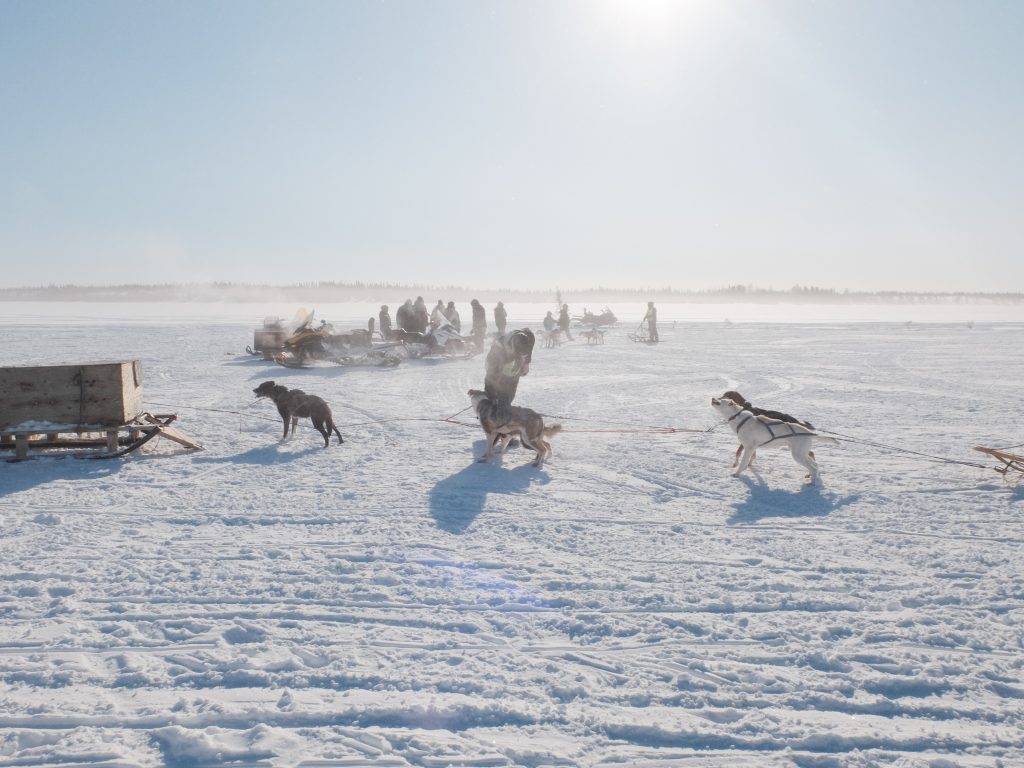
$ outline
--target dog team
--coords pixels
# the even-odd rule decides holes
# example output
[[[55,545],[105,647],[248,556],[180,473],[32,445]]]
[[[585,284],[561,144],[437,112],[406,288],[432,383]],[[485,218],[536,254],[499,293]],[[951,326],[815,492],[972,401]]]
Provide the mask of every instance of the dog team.
[[[485,451],[478,461],[485,462],[491,459],[499,445],[501,452],[518,442],[535,453],[534,466],[541,467],[552,451],[549,439],[563,429],[559,424],[545,425],[542,415],[532,409],[512,404],[521,378],[528,375],[536,339],[532,330],[520,329],[496,336],[486,358],[484,390],[470,389],[467,393],[486,437]],[[731,426],[740,444],[735,453],[733,476],[738,476],[750,466],[758,449],[773,444],[789,448],[794,460],[807,470],[806,480],[815,485],[819,479],[819,470],[812,448],[814,441],[838,442],[833,438],[818,434],[810,423],[785,413],[755,407],[738,392],[731,390],[711,399],[711,406]],[[284,423],[282,441],[293,435],[300,418],[310,418],[314,426],[324,439],[324,448],[328,447],[332,433],[337,435],[339,444],[345,443],[333,420],[331,409],[322,398],[266,380],[252,391],[259,397],[273,400]]]

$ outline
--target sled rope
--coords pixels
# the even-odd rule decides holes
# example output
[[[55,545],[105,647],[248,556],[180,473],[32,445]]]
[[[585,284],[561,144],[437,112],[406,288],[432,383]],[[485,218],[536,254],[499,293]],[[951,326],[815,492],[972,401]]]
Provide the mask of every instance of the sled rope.
[[[843,442],[865,445],[883,450],[915,456],[937,463],[944,463],[986,469],[992,469],[990,465],[929,454],[897,446],[893,446],[826,430],[817,430],[823,434],[833,436]]]
[[[693,433],[701,434],[710,432],[719,425],[705,429],[678,427],[665,427],[638,425],[622,422],[599,421],[576,417],[542,414],[545,418],[586,422],[596,424],[618,425],[624,428],[580,429],[566,429],[565,432],[588,433],[637,433],[660,434]],[[457,418],[474,406],[471,405],[447,417],[400,417],[370,420],[357,422],[335,423],[338,428],[346,428],[379,424],[403,422],[439,422],[468,427],[478,428],[480,423],[463,421]],[[194,411],[229,414],[249,419],[280,423],[280,419],[237,410],[150,402],[146,401],[148,405],[176,409],[189,409]],[[311,424],[301,423],[297,426],[308,429],[315,429]]]

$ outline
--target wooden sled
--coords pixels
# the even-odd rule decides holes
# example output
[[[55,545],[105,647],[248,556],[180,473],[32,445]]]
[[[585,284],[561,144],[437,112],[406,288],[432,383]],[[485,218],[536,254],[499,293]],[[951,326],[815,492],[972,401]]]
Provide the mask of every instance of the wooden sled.
[[[91,452],[73,454],[79,458],[105,459],[123,456],[136,450],[157,436],[170,440],[189,449],[201,449],[202,446],[170,425],[176,419],[176,415],[154,415],[142,413],[126,424],[111,427],[89,426],[55,426],[28,430],[0,431],[0,449],[15,450],[14,462],[29,459],[29,449],[95,449]]]
[[[994,469],[1002,474],[1006,475],[1011,469],[1019,472],[1024,473],[1024,457],[1023,457],[1000,450],[991,448],[976,446],[974,450],[988,455],[1002,462],[1002,466],[995,467]]]

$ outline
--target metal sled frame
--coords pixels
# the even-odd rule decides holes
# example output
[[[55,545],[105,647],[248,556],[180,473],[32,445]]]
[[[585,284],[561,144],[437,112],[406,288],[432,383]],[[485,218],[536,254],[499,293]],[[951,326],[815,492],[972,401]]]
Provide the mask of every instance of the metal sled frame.
[[[995,470],[1005,475],[1011,470],[1013,470],[1024,473],[1024,457],[1023,457],[1000,450],[991,448],[976,446],[973,450],[989,455],[1001,462],[1003,466],[995,467]]]
[[[627,334],[627,338],[634,342],[643,343],[650,343],[651,339],[645,322],[641,322],[635,331]]]

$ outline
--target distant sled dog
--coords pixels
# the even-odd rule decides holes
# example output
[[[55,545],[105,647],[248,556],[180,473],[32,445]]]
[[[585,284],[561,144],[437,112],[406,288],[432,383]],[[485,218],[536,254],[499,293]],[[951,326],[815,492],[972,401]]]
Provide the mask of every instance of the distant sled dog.
[[[815,440],[837,443],[835,439],[819,435],[803,424],[775,419],[762,415],[758,415],[730,398],[711,398],[711,406],[730,424],[740,441],[742,450],[738,467],[731,473],[736,477],[749,466],[758,448],[773,443],[788,446],[795,461],[808,470],[807,480],[813,484],[818,482],[819,476],[818,466],[810,450]]]
[[[334,423],[330,407],[321,397],[307,394],[300,389],[289,389],[272,381],[265,381],[253,390],[258,398],[268,397],[275,403],[284,423],[282,442],[288,437],[290,426],[293,437],[300,418],[310,418],[314,426],[324,439],[326,448],[329,444],[331,433],[337,434],[339,444],[343,444],[344,440]]]
[[[541,415],[529,408],[502,404],[490,399],[483,390],[470,389],[468,393],[487,438],[487,445],[484,455],[477,461],[484,462],[493,456],[495,446],[499,440],[503,441],[503,449],[513,437],[518,437],[523,446],[536,452],[534,466],[541,467],[544,459],[552,453],[551,447],[545,438],[552,437],[563,429],[559,424],[545,426]]]

